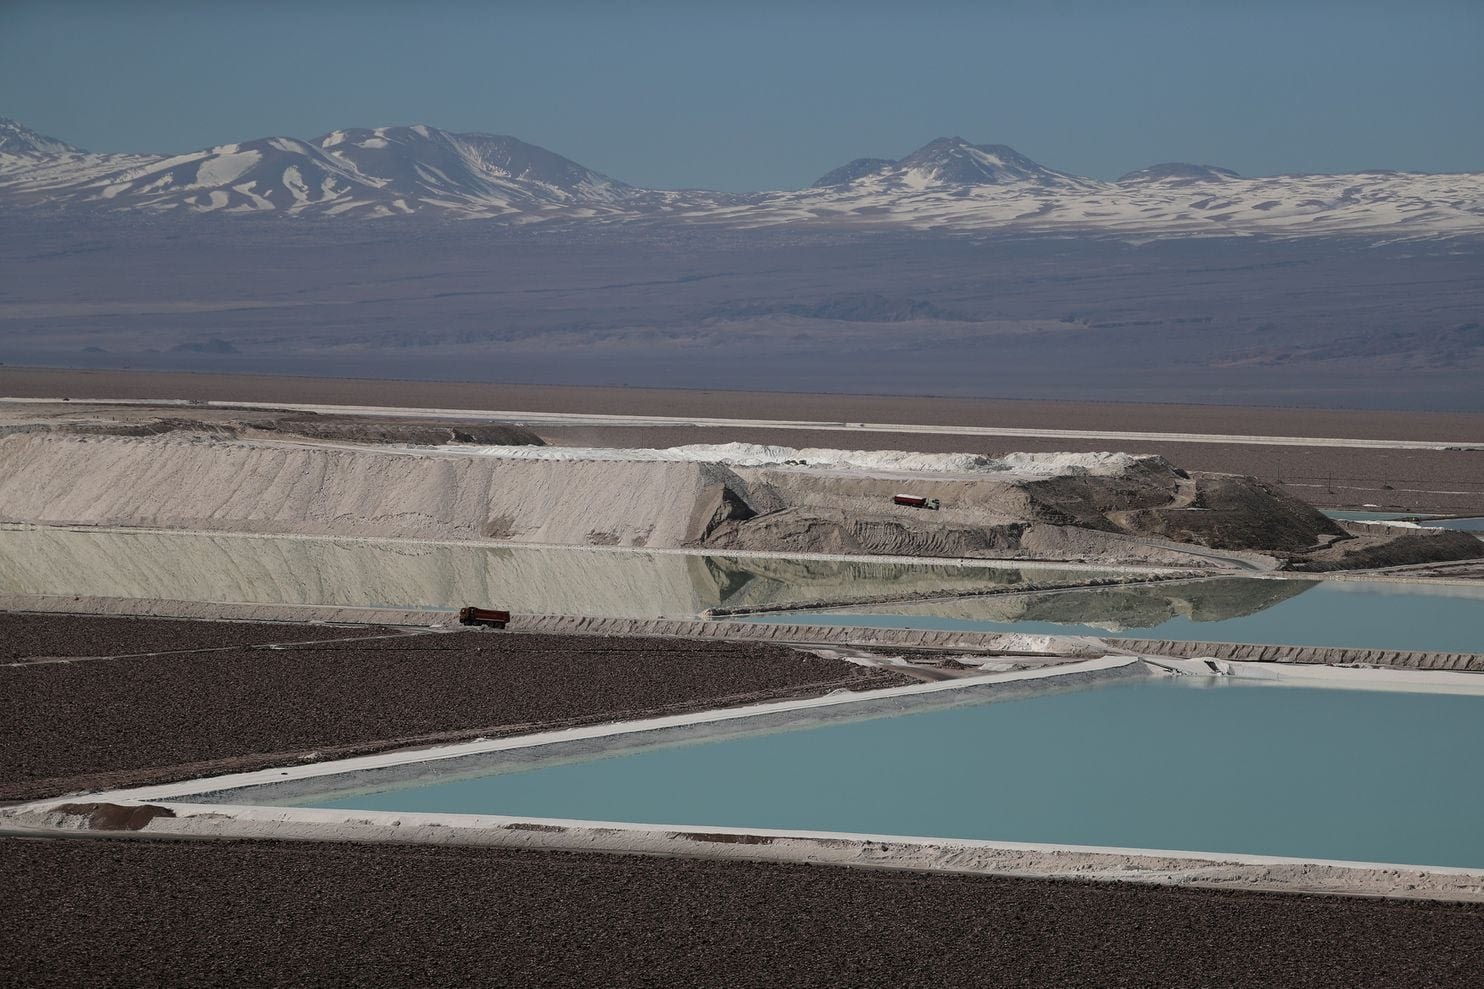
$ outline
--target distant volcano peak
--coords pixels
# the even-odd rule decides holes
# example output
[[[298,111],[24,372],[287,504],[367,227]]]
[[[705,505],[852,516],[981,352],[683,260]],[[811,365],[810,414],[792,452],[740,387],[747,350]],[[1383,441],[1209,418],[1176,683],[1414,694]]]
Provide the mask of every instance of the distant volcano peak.
[[[1026,182],[1050,186],[1074,185],[1084,181],[1046,167],[1005,144],[973,144],[963,137],[955,135],[936,138],[900,160],[866,158],[858,159],[832,171],[814,183],[814,187],[836,187],[871,178],[886,182],[918,187],[929,185],[970,186],[1001,185]]]
[[[1189,183],[1196,182],[1218,182],[1240,178],[1237,172],[1223,167],[1179,162],[1170,162],[1153,165],[1127,173],[1116,180],[1120,184],[1155,182]]]
[[[0,153],[34,155],[81,154],[83,150],[60,140],[39,133],[13,120],[6,118],[0,118]]]

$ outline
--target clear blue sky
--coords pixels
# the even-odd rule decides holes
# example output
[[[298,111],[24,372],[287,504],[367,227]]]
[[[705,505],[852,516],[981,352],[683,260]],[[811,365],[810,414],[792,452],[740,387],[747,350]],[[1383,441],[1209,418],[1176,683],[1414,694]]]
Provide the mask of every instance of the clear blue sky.
[[[856,156],[900,157],[938,135],[1007,144],[1052,167],[1106,179],[1159,160],[1221,164],[1247,174],[1387,168],[1432,171],[1484,171],[1484,0],[1089,2],[798,2],[500,3],[319,0],[218,3],[0,0],[0,114],[95,151],[176,151],[276,134],[312,137],[338,127],[423,122],[451,129],[514,134],[636,185],[737,190],[798,187]]]

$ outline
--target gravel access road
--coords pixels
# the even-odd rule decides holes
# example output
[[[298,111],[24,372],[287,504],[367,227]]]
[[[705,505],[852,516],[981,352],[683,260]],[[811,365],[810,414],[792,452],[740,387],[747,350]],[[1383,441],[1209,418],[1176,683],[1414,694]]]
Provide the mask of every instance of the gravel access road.
[[[96,838],[0,838],[0,870],[8,884],[0,905],[0,984],[20,986],[182,985],[533,986],[723,986],[1284,987],[1459,987],[1478,984],[1484,968],[1484,904],[1449,904],[860,870],[829,867],[449,847]]]
[[[899,674],[767,644],[466,631],[299,644],[283,648],[211,648],[215,635],[233,636],[237,623],[178,621],[179,642],[211,650],[65,662],[14,662],[0,666],[0,718],[8,739],[0,749],[0,799],[18,800],[283,765],[309,755],[327,758],[484,735],[650,716],[828,692],[832,689],[892,686],[912,682]],[[7,616],[0,632],[15,630],[22,649],[45,649],[47,655],[94,655],[102,632],[135,619]],[[273,625],[281,642],[301,642],[307,626]],[[75,642],[57,633],[58,620],[74,631]]]

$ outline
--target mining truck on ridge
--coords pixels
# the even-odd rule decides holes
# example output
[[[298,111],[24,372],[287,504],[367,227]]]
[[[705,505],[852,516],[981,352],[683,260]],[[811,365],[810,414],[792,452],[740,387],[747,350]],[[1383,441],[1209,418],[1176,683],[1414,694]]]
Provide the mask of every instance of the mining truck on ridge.
[[[510,619],[510,612],[506,610],[485,609],[471,606],[467,606],[460,609],[458,616],[459,624],[467,626],[485,626],[501,629],[505,628]]]

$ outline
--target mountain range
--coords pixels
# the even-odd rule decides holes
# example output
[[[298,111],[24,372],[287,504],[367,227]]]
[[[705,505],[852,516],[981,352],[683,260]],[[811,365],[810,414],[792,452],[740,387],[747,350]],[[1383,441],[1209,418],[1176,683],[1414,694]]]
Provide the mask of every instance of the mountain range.
[[[1227,168],[1182,163],[1157,164],[1107,183],[1051,169],[1003,145],[975,145],[960,137],[939,138],[901,159],[859,158],[833,170],[805,189],[740,195],[697,190],[669,191],[635,187],[511,136],[446,131],[425,125],[336,130],[312,140],[276,136],[180,154],[113,154],[88,152],[0,117],[0,205],[162,213],[273,213],[371,218],[413,214],[526,222],[561,220],[627,221],[660,219],[750,227],[802,224],[960,231],[1089,232],[1131,237],[1257,235],[1286,238],[1347,233],[1403,240],[1484,234],[1484,173],[1430,174],[1383,171],[1246,178]]]

